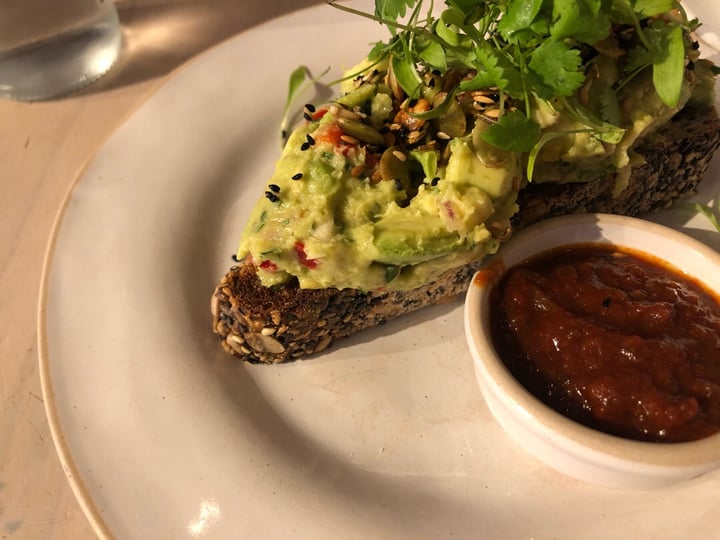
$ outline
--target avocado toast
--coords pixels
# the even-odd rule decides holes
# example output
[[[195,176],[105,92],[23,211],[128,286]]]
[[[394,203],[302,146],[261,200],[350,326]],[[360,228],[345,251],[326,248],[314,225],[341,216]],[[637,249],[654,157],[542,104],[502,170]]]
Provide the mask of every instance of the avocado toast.
[[[713,108],[714,66],[700,59],[690,33],[694,27],[673,2],[557,2],[451,2],[439,16],[421,15],[422,2],[377,1],[374,17],[391,28],[391,40],[376,45],[365,60],[347,72],[337,99],[324,105],[305,105],[305,122],[291,133],[275,170],[242,233],[236,264],[217,286],[212,299],[213,328],[228,352],[252,362],[273,363],[320,352],[335,340],[430,304],[450,301],[465,290],[473,271],[517,228],[553,215],[583,211],[602,211],[633,215],[670,204],[681,195],[693,192],[719,142],[720,124]],[[414,9],[399,23],[408,6]]]

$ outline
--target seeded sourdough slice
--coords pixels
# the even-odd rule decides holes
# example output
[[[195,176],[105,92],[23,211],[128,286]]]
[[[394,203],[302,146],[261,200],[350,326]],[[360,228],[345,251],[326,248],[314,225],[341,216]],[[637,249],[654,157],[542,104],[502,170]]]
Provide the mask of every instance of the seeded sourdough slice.
[[[364,292],[352,289],[302,289],[291,283],[278,288],[262,287],[253,263],[247,260],[230,269],[215,289],[212,299],[213,328],[226,351],[248,362],[272,364],[321,352],[335,340],[374,326],[429,305],[453,301],[466,290],[472,276],[482,261],[447,271],[435,281],[410,291],[378,291]],[[540,220],[555,216],[581,212],[603,212],[628,215],[635,215],[668,206],[678,199],[694,192],[720,142],[720,120],[713,110],[684,110],[636,151],[643,156],[645,163],[634,168],[628,188],[616,197],[612,196],[613,181],[611,177],[584,183],[563,184],[530,184],[521,191],[518,202],[520,210],[513,220],[515,230]]]

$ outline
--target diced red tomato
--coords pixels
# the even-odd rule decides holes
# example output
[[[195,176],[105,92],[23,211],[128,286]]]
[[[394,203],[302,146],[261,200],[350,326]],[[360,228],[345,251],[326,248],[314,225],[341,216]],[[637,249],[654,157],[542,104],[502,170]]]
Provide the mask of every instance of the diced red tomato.
[[[318,109],[313,113],[311,115],[312,120],[316,121],[320,119],[328,112],[328,108],[327,107],[323,107],[323,108]]]
[[[330,123],[322,127],[324,128],[315,134],[315,138],[316,142],[323,143],[329,143],[336,147],[340,143],[343,133],[341,129],[336,123]]]
[[[297,241],[294,245],[294,249],[297,255],[299,262],[303,265],[311,269],[317,268],[318,263],[318,259],[309,259],[305,251],[303,242]]]
[[[259,265],[260,268],[267,271],[273,272],[277,270],[277,265],[271,261],[269,260],[263,260]]]

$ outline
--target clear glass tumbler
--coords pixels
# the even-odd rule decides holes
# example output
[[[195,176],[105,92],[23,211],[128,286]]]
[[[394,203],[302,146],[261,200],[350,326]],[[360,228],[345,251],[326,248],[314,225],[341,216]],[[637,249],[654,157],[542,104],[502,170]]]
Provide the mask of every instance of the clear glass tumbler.
[[[89,84],[107,72],[115,62],[122,44],[121,29],[115,4],[112,0],[0,0],[0,96],[25,101],[45,100],[64,95]]]

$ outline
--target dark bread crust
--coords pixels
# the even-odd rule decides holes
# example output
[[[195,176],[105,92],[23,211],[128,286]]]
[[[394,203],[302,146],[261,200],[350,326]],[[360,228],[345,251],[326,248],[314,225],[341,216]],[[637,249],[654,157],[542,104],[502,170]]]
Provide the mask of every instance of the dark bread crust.
[[[228,352],[248,362],[275,363],[310,355],[324,350],[335,340],[429,305],[452,301],[465,291],[473,274],[482,265],[481,261],[445,272],[435,281],[419,288],[406,291],[377,291],[365,292],[352,289],[301,289],[293,283],[276,288],[263,287],[251,261],[245,261],[232,268],[221,280],[212,296],[213,329]],[[520,209],[512,225],[517,229],[546,218],[580,212],[599,212],[634,215],[669,206],[677,199],[694,193],[720,142],[720,120],[714,108],[701,110],[685,109],[635,151],[645,159],[644,164],[634,167],[628,188],[616,197],[612,196],[613,176],[588,182],[565,184],[530,184],[521,191],[518,201]]]
[[[681,111],[668,123],[637,147],[635,151],[644,159],[644,163],[633,168],[631,179],[626,189],[616,197],[612,196],[613,179],[606,177],[592,182],[560,185],[550,183],[530,184],[521,190],[518,198],[519,212],[514,216],[513,224],[516,229],[547,218],[574,213],[586,212],[609,213],[634,216],[654,210],[668,207],[678,199],[694,193],[716,150],[720,144],[720,120],[715,109],[687,109]]]

